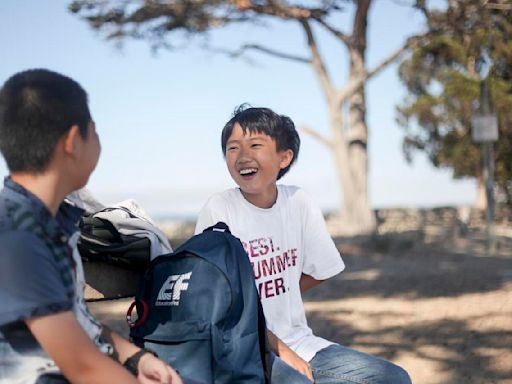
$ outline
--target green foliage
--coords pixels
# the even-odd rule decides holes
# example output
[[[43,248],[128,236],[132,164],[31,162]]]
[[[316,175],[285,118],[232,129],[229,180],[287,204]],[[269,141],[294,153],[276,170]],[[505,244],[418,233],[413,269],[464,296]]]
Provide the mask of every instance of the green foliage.
[[[508,203],[512,203],[512,7],[509,2],[473,0],[450,1],[446,9],[427,12],[429,31],[410,55],[400,66],[399,75],[409,93],[405,101],[397,109],[397,120],[406,130],[403,146],[405,156],[410,162],[415,151],[424,151],[435,166],[453,169],[454,178],[469,177],[481,177],[482,171],[481,147],[471,140],[471,118],[479,106],[481,81],[486,78],[489,86],[491,103],[499,121],[499,140],[495,145],[495,178],[497,187],[506,195]]]

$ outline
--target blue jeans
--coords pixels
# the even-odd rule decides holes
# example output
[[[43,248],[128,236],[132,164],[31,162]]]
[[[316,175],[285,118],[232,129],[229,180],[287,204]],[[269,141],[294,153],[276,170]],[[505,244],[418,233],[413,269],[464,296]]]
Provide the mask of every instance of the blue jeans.
[[[406,371],[390,362],[337,344],[335,344],[319,351],[309,363],[312,369],[316,384],[411,384],[411,381]],[[272,383],[277,384],[311,384],[308,378],[288,365],[276,356],[272,365]]]

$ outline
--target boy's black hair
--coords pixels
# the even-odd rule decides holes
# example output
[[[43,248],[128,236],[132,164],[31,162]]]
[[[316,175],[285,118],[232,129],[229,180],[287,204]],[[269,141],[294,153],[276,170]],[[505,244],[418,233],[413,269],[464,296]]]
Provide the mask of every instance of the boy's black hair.
[[[293,152],[293,156],[292,160],[288,166],[280,170],[277,178],[278,180],[288,172],[293,163],[297,160],[300,147],[300,139],[293,122],[288,116],[277,114],[269,108],[257,108],[249,107],[245,103],[236,108],[232,118],[227,122],[222,131],[221,138],[222,150],[225,157],[226,153],[226,145],[235,124],[238,123],[245,134],[247,130],[252,133],[256,132],[265,134],[271,137],[276,143],[276,147],[277,151],[287,150],[289,149]]]
[[[7,80],[0,91],[0,151],[4,157],[8,168],[12,172],[39,172],[44,171],[52,157],[56,143],[73,125],[78,125],[80,134],[84,139],[87,135],[88,127],[91,117],[87,103],[87,94],[80,85],[69,77],[44,69],[32,69],[15,74]]]

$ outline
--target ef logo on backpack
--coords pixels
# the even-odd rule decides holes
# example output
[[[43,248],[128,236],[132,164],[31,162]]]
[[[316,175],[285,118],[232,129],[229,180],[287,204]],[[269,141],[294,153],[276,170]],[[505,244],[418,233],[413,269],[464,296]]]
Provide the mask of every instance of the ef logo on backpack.
[[[162,286],[160,290],[156,301],[154,306],[178,306],[180,302],[181,292],[186,291],[189,285],[188,282],[191,278],[192,272],[187,273],[178,275],[173,275],[169,276]]]

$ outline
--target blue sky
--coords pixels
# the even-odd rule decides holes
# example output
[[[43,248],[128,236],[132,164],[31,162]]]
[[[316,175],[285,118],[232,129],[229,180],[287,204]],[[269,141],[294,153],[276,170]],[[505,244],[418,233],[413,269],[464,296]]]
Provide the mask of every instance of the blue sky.
[[[181,215],[194,216],[211,193],[233,186],[225,167],[220,148],[220,131],[236,106],[244,102],[257,106],[267,106],[291,117],[298,127],[309,126],[328,134],[328,118],[323,96],[312,69],[306,65],[279,60],[255,53],[250,55],[253,64],[201,50],[199,40],[185,41],[171,35],[179,49],[152,54],[146,42],[127,41],[120,50],[89,28],[87,24],[67,11],[69,1],[3,0],[0,6],[0,83],[19,70],[37,67],[49,68],[75,78],[88,92],[92,111],[103,146],[100,164],[90,180],[89,188],[107,203],[135,197],[153,216]],[[406,163],[401,151],[402,129],[395,123],[395,106],[406,96],[397,76],[397,65],[391,65],[367,85],[370,170],[370,199],[373,207],[421,207],[471,204],[476,196],[474,180],[453,181],[450,170],[434,169],[420,153],[411,165]],[[302,145],[299,160],[282,182],[303,186],[324,210],[332,210],[338,206],[340,192],[330,154],[312,138],[301,133]],[[422,28],[422,18],[411,9],[390,0],[376,0],[369,16],[368,60],[370,68],[403,43],[406,36]],[[236,26],[210,34],[209,38],[214,46],[235,48],[242,42],[258,42],[290,52],[306,54],[302,32],[293,23],[274,23],[265,29],[252,26]],[[346,52],[329,36],[319,33],[320,50],[327,55],[329,69],[338,86],[345,82],[347,66]],[[0,166],[0,176],[7,175],[3,162]],[[349,12],[341,23],[348,26]]]

